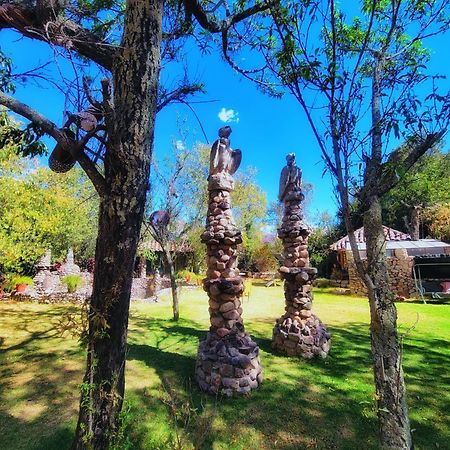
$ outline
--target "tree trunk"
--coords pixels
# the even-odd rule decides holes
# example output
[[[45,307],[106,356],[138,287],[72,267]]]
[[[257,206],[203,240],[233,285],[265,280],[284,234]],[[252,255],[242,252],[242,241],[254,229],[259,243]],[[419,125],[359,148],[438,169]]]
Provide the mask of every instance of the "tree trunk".
[[[106,118],[109,139],[105,159],[106,194],[101,198],[93,292],[90,306],[87,368],[82,387],[79,417],[73,449],[108,449],[116,435],[124,395],[125,381],[124,377],[129,304],[135,257],[143,216],[148,184],[160,63],[161,26],[163,6],[162,1],[144,2],[129,0],[127,4],[122,42],[113,68],[114,104]]]
[[[369,289],[369,300],[371,308],[371,336],[372,350],[380,432],[381,445],[383,449],[411,449],[412,445],[406,398],[406,390],[401,363],[402,351],[397,331],[397,313],[394,301],[394,297],[389,287],[389,278],[386,259],[385,238],[383,233],[380,202],[378,196],[372,196],[368,198],[367,210],[364,216],[364,226],[367,249],[368,274],[373,284],[373,289]]]
[[[173,260],[169,250],[164,249],[164,254],[169,271],[170,280],[171,284],[172,298],[173,318],[176,322],[179,320],[179,307],[178,290],[176,282],[175,271]]]
[[[411,208],[409,222],[407,217],[404,218],[407,228],[409,234],[410,234],[412,241],[416,241],[420,239],[420,215],[421,207],[416,205]]]
[[[146,266],[147,262],[145,257],[143,256],[138,256],[137,259],[136,257],[137,261],[135,264],[136,269],[135,271],[135,275],[139,278],[145,278],[147,274],[146,273]]]

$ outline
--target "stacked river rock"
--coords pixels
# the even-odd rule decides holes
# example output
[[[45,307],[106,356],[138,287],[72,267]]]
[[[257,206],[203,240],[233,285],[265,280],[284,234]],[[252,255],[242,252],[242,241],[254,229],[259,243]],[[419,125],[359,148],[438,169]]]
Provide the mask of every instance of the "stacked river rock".
[[[219,129],[219,139],[212,145],[209,182],[209,201],[206,228],[200,239],[207,245],[207,262],[208,266],[207,277],[204,281],[204,288],[209,297],[210,329],[205,340],[201,342],[198,351],[196,366],[196,379],[202,390],[212,394],[220,393],[230,396],[237,394],[246,394],[257,387],[262,380],[261,366],[259,360],[259,347],[244,330],[242,316],[241,298],[243,291],[243,283],[237,268],[237,247],[242,241],[241,233],[233,222],[230,194],[234,186],[232,175],[238,169],[241,159],[241,151],[231,150],[229,144],[230,126]]]
[[[312,299],[311,284],[317,272],[315,268],[309,267],[309,258],[307,244],[310,229],[303,221],[303,212],[300,204],[304,198],[301,189],[301,170],[295,165],[295,154],[287,154],[287,165],[281,173],[279,198],[284,204],[284,213],[281,226],[278,230],[278,235],[283,243],[284,264],[279,270],[284,281],[285,303],[285,314],[278,319],[274,328],[272,344],[274,348],[290,356],[300,356],[304,358],[311,358],[316,355],[326,357],[330,348],[330,335],[326,328],[317,316],[311,311],[312,305]]]

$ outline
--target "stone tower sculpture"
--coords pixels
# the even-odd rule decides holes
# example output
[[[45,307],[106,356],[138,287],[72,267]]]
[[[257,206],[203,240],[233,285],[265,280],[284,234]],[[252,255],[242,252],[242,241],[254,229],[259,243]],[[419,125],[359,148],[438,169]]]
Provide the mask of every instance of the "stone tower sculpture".
[[[262,380],[261,366],[259,359],[259,347],[245,331],[242,316],[241,297],[244,289],[242,279],[237,268],[237,247],[242,241],[242,237],[233,220],[230,193],[234,188],[233,175],[239,167],[241,160],[241,150],[231,150],[229,143],[231,128],[227,126],[219,130],[219,139],[212,145],[208,183],[209,199],[206,228],[200,237],[207,247],[207,276],[204,282],[204,288],[209,297],[210,329],[205,340],[201,342],[198,350],[195,376],[201,389],[212,394],[220,393],[229,396],[245,394],[258,387]]]
[[[308,237],[311,231],[309,227],[304,223],[301,203],[304,198],[301,187],[301,169],[295,164],[295,155],[291,153],[286,156],[287,164],[283,169],[280,176],[279,199],[284,205],[284,212],[281,226],[278,230],[278,235],[283,244],[284,263],[279,270],[284,283],[285,301],[285,314],[278,319],[273,330],[272,347],[290,356],[297,356],[308,358],[318,355],[322,357],[326,357],[330,348],[330,334],[322,322],[311,310],[313,297],[311,284],[317,272],[315,268],[309,267],[309,256],[307,246]]]

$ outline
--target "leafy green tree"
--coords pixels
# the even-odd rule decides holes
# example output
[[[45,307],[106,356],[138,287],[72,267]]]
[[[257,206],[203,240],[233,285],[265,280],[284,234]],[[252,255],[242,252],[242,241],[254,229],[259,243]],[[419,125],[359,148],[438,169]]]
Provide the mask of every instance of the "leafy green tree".
[[[427,221],[430,232],[435,238],[442,240],[445,242],[450,243],[450,201],[441,204],[435,205],[424,210],[424,217]]]
[[[262,272],[275,272],[279,266],[279,262],[275,256],[276,249],[274,243],[263,243],[253,251],[252,258],[252,262],[257,271]]]
[[[62,260],[69,246],[74,248],[77,257],[82,258],[93,257],[95,247],[97,216],[97,196],[84,174],[78,169],[65,176],[53,173],[47,168],[41,167],[38,163],[21,158],[12,150],[3,148],[0,157],[0,272],[31,273],[36,260],[48,249],[52,250],[53,257],[58,260]]]
[[[419,239],[420,223],[424,226],[423,236],[428,235],[431,230],[429,226],[429,220],[430,214],[425,211],[436,209],[439,205],[450,202],[450,153],[444,153],[436,147],[422,156],[411,170],[405,173],[397,185],[382,197],[383,219],[385,224],[399,229],[403,229],[411,235],[414,240]]]
[[[330,245],[342,236],[341,235],[338,225],[334,222],[332,216],[326,212],[320,215],[308,240],[308,247],[311,266],[318,268],[318,275],[321,277],[329,277],[331,273],[330,260]]]

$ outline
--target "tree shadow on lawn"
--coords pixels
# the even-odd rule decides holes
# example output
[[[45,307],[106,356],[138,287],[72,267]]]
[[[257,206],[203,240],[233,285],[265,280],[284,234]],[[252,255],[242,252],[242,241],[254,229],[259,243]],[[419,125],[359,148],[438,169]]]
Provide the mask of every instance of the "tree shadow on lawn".
[[[193,380],[196,353],[199,339],[206,335],[206,331],[200,331],[197,323],[184,319],[177,324],[163,320],[141,319],[135,317],[134,321],[138,328],[137,333],[130,344],[128,359],[142,361],[149,367],[154,368],[162,380],[170,379],[179,386],[200,410],[206,405],[214,408],[223,426],[216,426],[207,434],[203,448],[211,448],[214,442],[221,442],[231,448],[270,448],[296,449],[313,447],[331,449],[359,448],[363,445],[369,449],[378,447],[369,333],[367,323],[350,323],[344,328],[329,327],[333,336],[332,349],[328,358],[321,360],[304,361],[275,354],[271,348],[271,341],[267,336],[271,329],[267,320],[267,333],[260,331],[252,333],[261,350],[261,358],[264,369],[265,383],[248,398],[220,399],[216,405],[216,400],[201,393]],[[419,407],[428,411],[428,415],[435,411],[449,411],[449,404],[441,390],[447,382],[443,377],[436,381],[436,371],[444,371],[448,364],[448,357],[435,348],[441,348],[445,341],[415,338],[405,343],[405,365],[410,396],[410,407],[412,412]],[[445,415],[435,422],[417,419],[413,413],[416,443],[426,449],[426,442],[432,441],[445,448],[448,438],[445,426]],[[240,439],[244,433],[256,434],[254,447],[231,445]],[[148,339],[153,345],[142,344],[142,339]],[[149,397],[141,396],[144,403],[150,403]],[[418,389],[421,394],[419,398],[413,398]],[[253,329],[251,322],[246,329]],[[423,386],[424,378],[429,381]]]
[[[77,384],[82,380],[82,363],[85,351],[79,348],[75,340],[59,338],[57,323],[60,316],[67,311],[67,307],[54,307],[50,309],[14,308],[2,305],[2,327],[7,333],[0,350],[0,448],[29,449],[62,449],[70,447],[73,436],[79,397],[79,391]]]
[[[202,448],[210,448],[217,439],[225,443],[234,434],[238,442],[242,433],[255,433],[262,440],[251,448],[306,448],[312,446],[319,448],[356,448],[363,442],[376,445],[375,417],[371,409],[370,360],[366,337],[361,336],[361,324],[354,324],[335,337],[336,345],[341,342],[345,350],[336,351],[334,357],[327,360],[302,361],[273,354],[270,339],[256,334],[255,339],[261,350],[261,356],[266,382],[248,398],[222,399],[214,406],[224,425],[222,429],[214,429],[208,435]],[[158,320],[140,320],[135,318],[139,336],[133,337],[129,347],[128,359],[142,361],[149,367],[154,368],[161,379],[174,378],[179,386],[184,386],[185,395],[192,398],[197,408],[204,404],[215,404],[215,399],[202,394],[191,379],[193,378],[198,340],[207,334],[199,329],[195,322],[182,320],[179,325]],[[349,378],[359,379],[362,372],[368,380],[367,385],[355,386],[348,382]],[[154,345],[149,345],[133,342],[140,341],[147,336]]]

